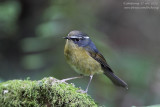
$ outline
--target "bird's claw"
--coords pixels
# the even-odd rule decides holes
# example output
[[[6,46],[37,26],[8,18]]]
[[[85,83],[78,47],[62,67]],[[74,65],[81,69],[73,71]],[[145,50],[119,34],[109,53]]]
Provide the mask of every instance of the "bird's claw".
[[[77,92],[85,94],[86,93],[88,92],[85,90],[86,91],[82,90],[77,90]]]

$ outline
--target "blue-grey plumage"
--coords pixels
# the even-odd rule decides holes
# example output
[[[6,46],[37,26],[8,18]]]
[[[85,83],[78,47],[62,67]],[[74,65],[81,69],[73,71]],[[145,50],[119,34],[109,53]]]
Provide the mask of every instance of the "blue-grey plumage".
[[[109,78],[115,85],[123,87],[127,89],[127,84],[113,73],[113,72],[107,63],[105,59],[101,53],[98,50],[94,44],[88,36],[88,35],[82,32],[78,31],[71,31],[65,39],[67,39],[66,42],[65,46],[64,53],[65,56],[67,61],[76,72],[83,75],[88,76],[90,76],[91,78],[86,90],[86,92],[88,91],[88,87],[91,81],[93,75],[96,73],[103,73],[107,76],[109,77]]]

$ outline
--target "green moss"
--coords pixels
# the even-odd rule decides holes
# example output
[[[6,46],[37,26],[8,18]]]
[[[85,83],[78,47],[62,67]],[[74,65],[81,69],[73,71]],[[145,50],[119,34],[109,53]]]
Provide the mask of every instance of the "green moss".
[[[24,106],[31,107],[50,106],[66,106],[73,107],[77,106],[81,107],[97,107],[97,105],[91,97],[86,94],[80,93],[77,91],[81,89],[75,88],[72,84],[68,84],[64,82],[62,83],[56,79],[51,77],[49,78],[45,78],[39,81],[23,80],[13,80],[2,83],[0,83],[0,107],[13,107]]]

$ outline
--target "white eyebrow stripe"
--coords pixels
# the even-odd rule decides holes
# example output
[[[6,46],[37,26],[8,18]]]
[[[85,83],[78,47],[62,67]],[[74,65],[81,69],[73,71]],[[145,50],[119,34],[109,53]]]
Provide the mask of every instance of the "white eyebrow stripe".
[[[89,39],[89,37],[88,36],[80,37],[75,36],[71,36],[71,38],[74,38],[72,39],[77,38],[81,39],[82,38]]]
[[[73,38],[80,38],[82,37],[72,36],[70,37]]]
[[[83,38],[90,39],[88,38],[90,37],[86,36]]]

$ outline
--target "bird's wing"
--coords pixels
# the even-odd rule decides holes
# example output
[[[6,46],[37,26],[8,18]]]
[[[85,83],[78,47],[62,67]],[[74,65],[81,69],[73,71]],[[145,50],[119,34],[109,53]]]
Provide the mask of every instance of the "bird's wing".
[[[123,87],[127,89],[128,89],[128,87],[127,83],[126,83],[121,79],[117,76],[116,76],[110,67],[107,63],[105,59],[101,53],[99,52],[98,51],[96,48],[92,48],[88,47],[86,49],[90,56],[95,59],[95,60],[101,64],[102,68],[103,70],[104,68],[104,73],[115,85]]]
[[[101,66],[103,66],[105,68],[109,69],[109,71],[113,72],[108,64],[107,63],[105,59],[101,53],[97,53],[96,56],[94,57],[95,60],[98,61],[101,64]],[[93,57],[92,58],[93,58]]]
[[[113,72],[110,67],[107,63],[105,59],[101,53],[97,51],[99,50],[95,49],[92,49],[89,47],[84,48],[86,49],[90,56],[98,62],[100,63],[103,68],[109,70],[107,71]]]

